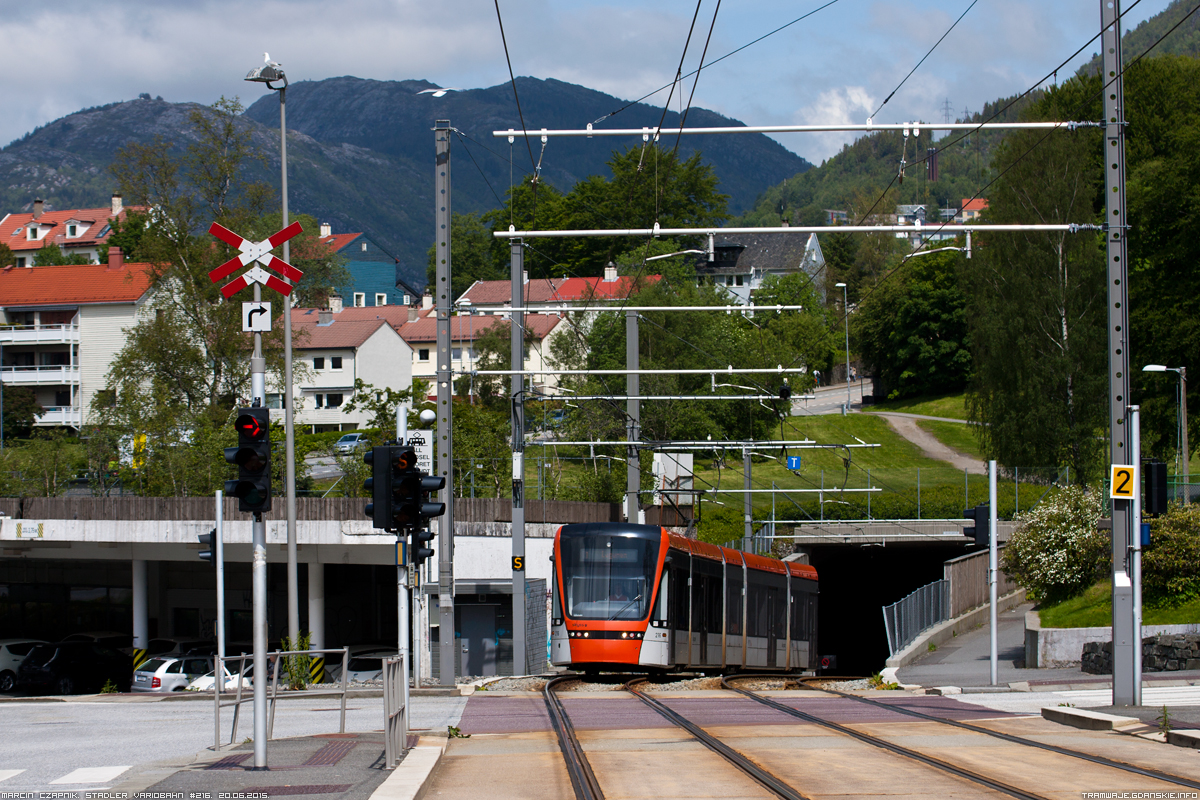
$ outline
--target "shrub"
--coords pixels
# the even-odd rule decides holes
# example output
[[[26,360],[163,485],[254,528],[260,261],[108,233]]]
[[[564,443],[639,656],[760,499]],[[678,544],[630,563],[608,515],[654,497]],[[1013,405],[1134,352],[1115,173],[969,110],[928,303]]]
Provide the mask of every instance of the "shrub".
[[[1001,567],[1005,573],[1027,589],[1033,599],[1054,603],[1080,594],[1093,584],[1109,562],[1111,544],[1108,536],[1096,528],[1103,511],[1103,499],[1098,491],[1069,487],[1045,499],[1033,509],[1017,518],[1020,524],[1004,549]]]
[[[1166,514],[1151,521],[1151,544],[1143,551],[1143,587],[1146,600],[1157,605],[1175,605],[1200,597],[1200,505],[1179,506],[1174,504]]]

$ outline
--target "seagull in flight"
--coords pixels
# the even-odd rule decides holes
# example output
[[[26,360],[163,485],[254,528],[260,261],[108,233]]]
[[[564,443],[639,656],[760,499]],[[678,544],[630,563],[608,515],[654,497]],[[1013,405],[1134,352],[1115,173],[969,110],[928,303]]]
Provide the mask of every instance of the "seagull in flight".
[[[276,62],[271,60],[268,52],[264,52],[264,61],[265,65],[272,67],[280,67],[281,65]]]
[[[431,94],[432,97],[439,98],[445,96],[448,92],[455,91],[461,91],[461,89],[457,87],[447,87],[445,88],[439,88],[422,90],[417,94]]]

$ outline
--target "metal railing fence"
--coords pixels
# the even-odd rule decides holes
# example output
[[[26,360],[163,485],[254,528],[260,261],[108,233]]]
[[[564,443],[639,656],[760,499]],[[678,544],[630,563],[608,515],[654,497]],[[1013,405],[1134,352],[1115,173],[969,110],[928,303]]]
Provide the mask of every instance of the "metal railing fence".
[[[398,656],[383,659],[383,670],[385,754],[385,767],[389,769],[394,768],[399,761],[406,747],[407,741],[408,717],[406,704],[404,700],[404,684],[407,680],[407,672],[404,668],[404,659]]]
[[[268,715],[267,740],[272,739],[276,700],[330,696],[340,696],[340,733],[345,733],[346,698],[348,671],[348,647],[337,649],[318,649],[283,651],[275,650],[267,655],[272,661],[272,671],[268,692]],[[340,653],[342,657],[340,688],[329,690],[285,690],[281,692],[279,688],[279,676],[283,657],[323,655],[329,653]],[[227,656],[222,659],[215,659],[221,664],[215,665],[214,674],[215,733],[214,750],[220,751],[220,708],[233,706],[234,712],[230,740],[231,745],[237,741],[237,733],[241,704],[253,702],[253,696],[243,697],[244,680],[242,676],[245,672],[247,660],[252,660],[252,654],[246,653],[236,656]],[[233,692],[225,689],[224,662],[238,662]],[[234,700],[222,703],[222,695],[234,694]],[[256,680],[256,675],[249,680]]]
[[[921,587],[899,601],[882,609],[890,655],[894,655],[917,638],[921,632],[950,618],[950,581],[942,579]]]

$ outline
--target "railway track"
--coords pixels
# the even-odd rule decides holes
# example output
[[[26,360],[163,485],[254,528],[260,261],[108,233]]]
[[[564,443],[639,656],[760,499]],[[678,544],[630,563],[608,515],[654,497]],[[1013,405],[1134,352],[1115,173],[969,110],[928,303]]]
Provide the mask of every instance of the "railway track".
[[[577,800],[603,800],[604,795],[579,742],[569,717],[556,692],[557,685],[569,681],[578,680],[578,676],[570,675],[551,679],[543,689],[543,697],[566,764],[567,771]]]
[[[779,679],[777,675],[740,675],[721,679],[723,688],[782,713],[826,728],[864,743],[996,792],[1022,800],[1047,800],[1046,796],[1018,787],[992,776],[978,772],[843,724],[802,711],[733,684],[743,679]],[[997,738],[1007,742],[1081,760],[1134,775],[1193,789],[1200,789],[1200,781],[1166,772],[1005,733],[969,723],[953,720],[835,690],[809,685],[807,681],[797,681],[808,688],[881,708],[898,714],[933,722]],[[642,690],[648,678],[635,676],[624,684],[624,689],[644,704],[707,747],[772,794],[786,800],[811,800],[807,796],[747,756],[726,744],[674,709]],[[543,694],[577,800],[603,800],[603,791],[576,736],[569,717],[556,691],[563,682],[579,678],[573,675],[557,678],[547,683]]]
[[[922,712],[831,689],[811,685],[812,678],[796,681],[811,689],[849,699],[893,712],[987,735],[1020,745],[1075,758],[1113,769],[1194,789],[1200,789],[1200,781],[1173,774],[1026,738],[955,720],[950,720]],[[768,679],[781,677],[777,675],[742,675],[722,677],[722,686],[778,711],[837,731],[872,745],[904,756],[1016,797],[1027,798],[1041,797],[986,776],[829,720],[804,712],[748,690],[732,685],[731,681],[746,679]]]

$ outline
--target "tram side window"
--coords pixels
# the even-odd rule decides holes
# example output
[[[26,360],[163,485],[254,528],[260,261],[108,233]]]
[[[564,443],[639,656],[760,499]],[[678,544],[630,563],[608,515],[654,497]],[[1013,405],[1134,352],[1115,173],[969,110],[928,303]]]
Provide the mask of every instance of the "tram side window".
[[[690,591],[688,570],[684,568],[677,568],[672,571],[672,588],[672,626],[677,629],[687,630],[690,610]]]
[[[782,640],[786,634],[786,616],[787,610],[784,606],[787,597],[785,586],[773,586],[769,588],[771,613],[770,617],[771,635]]]
[[[551,582],[553,601],[553,606],[552,617],[554,621],[553,624],[562,624],[563,620],[563,616],[562,605],[557,576],[557,572],[556,568],[552,568]]]
[[[803,624],[806,598],[806,594],[802,591],[798,580],[791,579],[791,598],[789,611],[790,619],[790,636],[794,641],[806,638]]]
[[[726,590],[726,610],[728,631],[729,635],[742,635],[742,630],[743,572],[741,566],[727,565],[726,570],[727,585]]]
[[[723,597],[723,582],[719,574],[707,577],[708,594],[706,606],[706,622],[707,630],[714,633],[719,633],[723,631],[722,601]]]
[[[748,636],[765,637],[768,633],[768,590],[761,577],[751,572],[748,584]]]

